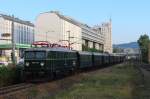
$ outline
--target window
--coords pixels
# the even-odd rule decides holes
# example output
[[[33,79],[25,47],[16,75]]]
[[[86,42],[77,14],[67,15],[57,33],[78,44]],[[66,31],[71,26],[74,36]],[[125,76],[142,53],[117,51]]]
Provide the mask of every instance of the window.
[[[35,57],[35,53],[33,52],[26,52],[25,54],[25,58],[28,59],[33,59]]]
[[[42,59],[46,58],[46,52],[42,51],[34,51],[36,52],[32,51],[30,52],[26,52],[25,54],[25,58],[28,59]]]
[[[44,52],[35,52],[35,58],[37,59],[41,59],[46,58],[46,53]]]

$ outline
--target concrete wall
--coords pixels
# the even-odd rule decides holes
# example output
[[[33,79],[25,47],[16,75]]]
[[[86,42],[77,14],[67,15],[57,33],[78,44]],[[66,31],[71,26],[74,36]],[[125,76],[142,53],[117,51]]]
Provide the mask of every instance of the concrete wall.
[[[62,39],[62,35],[63,35],[61,32],[61,20],[56,14],[50,13],[43,13],[39,15],[36,20],[35,25],[35,41],[46,41],[46,40],[50,42],[55,43],[60,42],[58,41]]]

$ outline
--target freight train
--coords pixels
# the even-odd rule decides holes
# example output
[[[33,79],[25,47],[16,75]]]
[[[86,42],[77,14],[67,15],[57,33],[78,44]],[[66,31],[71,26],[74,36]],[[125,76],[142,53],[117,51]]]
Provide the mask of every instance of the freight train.
[[[67,72],[75,72],[79,70],[89,69],[94,68],[99,68],[113,64],[115,64],[123,62],[125,58],[125,56],[120,55],[108,54],[104,53],[92,52],[76,51],[58,48],[30,48],[25,51],[24,62],[24,70],[25,78],[32,77],[36,78],[45,77],[53,78],[59,74],[63,74]]]

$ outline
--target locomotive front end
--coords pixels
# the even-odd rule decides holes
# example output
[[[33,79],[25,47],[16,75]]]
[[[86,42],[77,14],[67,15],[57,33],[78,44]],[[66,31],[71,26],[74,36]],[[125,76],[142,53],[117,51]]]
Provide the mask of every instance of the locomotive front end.
[[[25,60],[24,67],[24,71],[26,78],[28,75],[28,78],[34,77],[35,78],[43,77],[46,73],[46,58],[47,54],[46,56],[46,51],[41,51],[35,50],[33,51],[25,51]]]

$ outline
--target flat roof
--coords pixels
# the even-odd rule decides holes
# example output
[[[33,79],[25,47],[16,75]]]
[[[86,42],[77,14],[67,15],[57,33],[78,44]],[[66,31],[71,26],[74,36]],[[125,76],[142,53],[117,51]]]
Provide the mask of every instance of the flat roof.
[[[14,47],[18,49],[19,48],[31,48],[31,45],[29,44],[15,44],[16,46]],[[0,49],[11,49],[12,48],[12,44],[0,44]]]
[[[77,52],[75,51],[64,48],[50,48],[44,47],[46,48],[43,47],[41,48],[32,48],[25,50],[28,51],[54,51],[67,52]]]
[[[8,15],[0,14],[0,16],[7,20],[13,21],[12,20],[15,22],[19,23],[30,26],[34,27],[34,24],[29,21],[25,21],[15,17],[13,18],[12,16]]]

